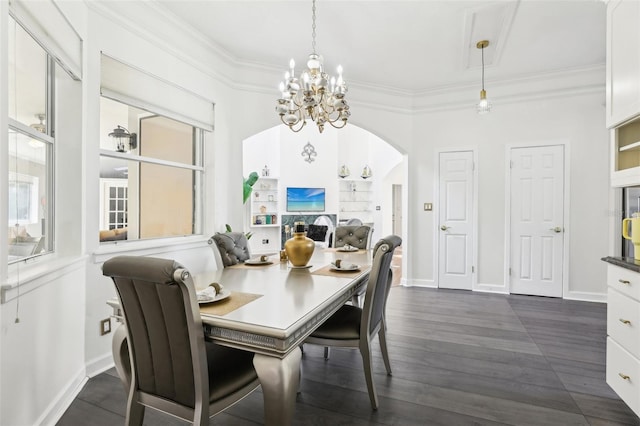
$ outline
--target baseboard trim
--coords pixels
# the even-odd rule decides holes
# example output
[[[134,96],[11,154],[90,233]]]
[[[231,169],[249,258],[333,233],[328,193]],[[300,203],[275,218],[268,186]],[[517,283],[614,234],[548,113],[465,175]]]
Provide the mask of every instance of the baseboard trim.
[[[601,303],[607,303],[607,294],[605,293],[586,292],[574,291],[569,291],[568,294],[564,295],[564,299],[581,301]]]
[[[80,392],[88,380],[84,366],[76,374],[60,392],[34,424],[36,425],[49,426],[55,426]]]
[[[437,288],[437,285],[436,285],[434,280],[427,280],[419,279],[405,280],[404,277],[401,281],[401,284],[406,287],[416,287],[433,288]]]
[[[476,283],[472,290],[478,292],[492,293],[503,294],[509,294],[508,290],[504,284],[477,283]]]
[[[113,357],[111,353],[109,353],[97,358],[95,358],[91,361],[87,363],[86,368],[86,375],[90,378],[94,377],[100,374],[113,367],[114,365]]]

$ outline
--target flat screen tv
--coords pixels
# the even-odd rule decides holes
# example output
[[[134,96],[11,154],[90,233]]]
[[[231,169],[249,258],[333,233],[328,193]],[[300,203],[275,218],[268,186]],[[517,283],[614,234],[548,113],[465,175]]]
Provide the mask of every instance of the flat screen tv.
[[[325,211],[325,188],[308,188],[288,187],[286,197],[286,210],[290,212],[321,212]]]

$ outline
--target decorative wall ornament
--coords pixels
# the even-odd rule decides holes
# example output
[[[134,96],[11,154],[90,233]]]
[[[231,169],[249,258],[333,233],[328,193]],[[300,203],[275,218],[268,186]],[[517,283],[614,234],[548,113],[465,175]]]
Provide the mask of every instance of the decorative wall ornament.
[[[343,164],[340,169],[339,172],[339,177],[341,178],[345,178],[349,176],[350,175],[350,171],[348,167],[347,166]]]
[[[308,157],[303,160],[309,163],[315,161],[315,158],[312,158],[317,156],[317,152],[315,151],[315,147],[309,142],[305,145],[301,154],[303,157],[305,156]]]

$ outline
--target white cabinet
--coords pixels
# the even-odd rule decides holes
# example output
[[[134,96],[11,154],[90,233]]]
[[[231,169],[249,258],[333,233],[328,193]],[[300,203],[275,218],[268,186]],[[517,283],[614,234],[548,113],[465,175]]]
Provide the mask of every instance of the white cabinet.
[[[608,337],[607,342],[606,380],[611,387],[632,410],[640,416],[640,274],[614,265],[608,265],[607,279],[608,283],[607,330]]]
[[[610,0],[607,6],[607,23],[606,94],[607,98],[606,107],[606,121],[608,129],[619,125],[640,114],[640,24],[640,2],[636,0]]]
[[[373,222],[373,185],[371,180],[351,180],[341,179],[339,182],[339,220],[342,221],[354,218],[358,218],[364,223],[368,223]]]
[[[611,185],[614,187],[620,187],[640,185],[640,117],[611,130]]]

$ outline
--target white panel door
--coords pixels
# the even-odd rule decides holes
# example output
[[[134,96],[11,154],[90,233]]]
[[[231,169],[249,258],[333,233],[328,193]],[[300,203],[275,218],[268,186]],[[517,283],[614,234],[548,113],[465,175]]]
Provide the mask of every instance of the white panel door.
[[[563,287],[562,277],[563,254],[564,176],[564,146],[542,146],[540,147],[517,148],[511,149],[511,174],[510,185],[511,209],[510,216],[511,220],[510,243],[511,250],[510,289],[511,293],[545,296],[562,297]]]
[[[439,221],[438,284],[439,288],[463,289],[470,290],[472,286],[473,268],[473,229],[474,225],[473,214],[473,154],[470,150],[460,152],[444,152],[439,154]]]

